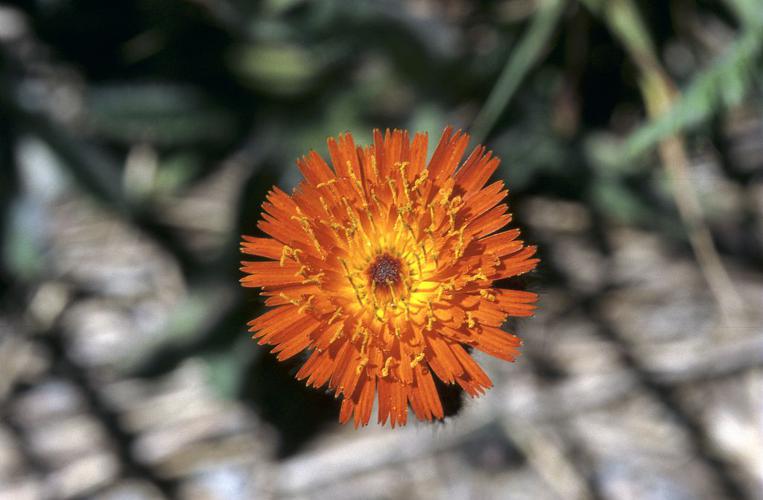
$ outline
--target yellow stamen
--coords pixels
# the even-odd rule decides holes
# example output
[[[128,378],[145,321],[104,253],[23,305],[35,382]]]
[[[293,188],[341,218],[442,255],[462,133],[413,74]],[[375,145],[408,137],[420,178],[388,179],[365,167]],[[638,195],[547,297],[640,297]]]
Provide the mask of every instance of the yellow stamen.
[[[426,327],[427,331],[431,331],[433,327],[433,325],[436,319],[435,317],[431,300],[427,300],[426,304],[427,308],[427,322]]]
[[[440,205],[444,206],[448,205],[449,201],[449,198],[452,192],[452,186],[446,186],[442,188],[441,188],[438,194],[440,195]]]
[[[283,245],[282,251],[279,263],[280,267],[284,267],[286,258],[292,256],[294,251],[292,248],[287,245]]]
[[[343,328],[340,328],[332,337],[329,342],[329,346],[335,342],[343,336],[344,332]]]
[[[322,281],[326,273],[322,271],[312,275],[307,275],[303,281],[300,283],[304,285],[310,284],[314,284],[320,286],[322,285]]]
[[[426,353],[422,352],[415,356],[415,357],[410,363],[410,367],[413,368],[421,362],[425,357],[425,354]]]
[[[456,259],[461,258],[464,253],[464,233],[465,227],[461,227],[458,231],[458,239],[456,244],[454,248],[454,255]]]
[[[476,326],[476,322],[473,317],[473,315],[471,311],[467,311],[466,314],[466,319],[467,327],[469,328],[473,328]]]
[[[353,274],[350,270],[345,260],[340,258],[339,260],[345,271],[345,275],[352,287],[355,293],[356,298],[361,306],[364,306],[364,303],[362,299],[362,295],[364,295],[361,290],[355,282],[352,275]]]
[[[328,325],[330,325],[335,321],[342,315],[343,309],[340,305],[334,312],[327,322]]]
[[[322,257],[325,257],[325,253],[316,237],[310,224],[310,219],[302,214],[300,209],[296,208],[299,215],[291,216],[291,220],[295,220],[299,222],[303,230],[308,236],[311,241]]]
[[[309,268],[309,267],[305,265],[301,265],[299,269],[294,275],[296,277],[298,276],[307,277],[307,272]]]
[[[298,309],[298,313],[301,314],[308,310],[312,308],[312,303],[315,298],[315,296],[313,295],[309,295],[307,301],[302,304]]]
[[[422,184],[427,180],[428,176],[428,170],[423,170],[419,176],[414,182],[414,184],[412,188],[412,191],[417,191]]]
[[[483,280],[488,280],[487,276],[484,272],[482,268],[479,268],[477,273],[473,274],[475,275],[468,276],[466,281],[469,282]]]
[[[389,375],[390,367],[391,365],[394,360],[392,357],[388,357],[385,361],[385,363],[381,372],[382,376],[382,377],[386,377]]]
[[[301,302],[297,299],[290,297],[284,293],[280,291],[279,296],[279,297],[296,306],[300,306]]]
[[[367,364],[369,360],[367,357],[365,357],[361,359],[356,368],[356,374],[360,374]]]
[[[372,172],[377,180],[379,179],[379,174],[376,161],[376,156],[372,154],[370,163]]]
[[[397,196],[397,190],[396,183],[393,178],[388,178],[387,182],[389,186],[394,205],[398,205]]]

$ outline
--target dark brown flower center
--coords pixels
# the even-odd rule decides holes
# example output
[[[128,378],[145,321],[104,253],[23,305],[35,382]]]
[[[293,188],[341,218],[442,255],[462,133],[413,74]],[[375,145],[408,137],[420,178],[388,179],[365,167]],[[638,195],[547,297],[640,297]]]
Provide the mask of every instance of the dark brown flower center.
[[[371,280],[378,286],[382,286],[399,283],[401,279],[401,264],[400,260],[387,254],[383,254],[376,258],[369,268],[368,273]]]

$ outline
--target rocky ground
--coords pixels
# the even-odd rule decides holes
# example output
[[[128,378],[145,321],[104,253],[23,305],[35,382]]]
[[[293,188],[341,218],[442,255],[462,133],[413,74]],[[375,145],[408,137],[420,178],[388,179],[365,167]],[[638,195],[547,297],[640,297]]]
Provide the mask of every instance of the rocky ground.
[[[376,426],[358,430],[331,422],[285,458],[278,455],[280,432],[258,414],[257,408],[221,396],[215,366],[237,356],[268,356],[262,348],[245,340],[215,357],[188,356],[167,373],[155,378],[131,377],[129,367],[171,336],[190,328],[182,322],[203,322],[208,302],[235,300],[211,285],[187,282],[174,259],[152,240],[119,219],[103,212],[69,183],[49,180],[57,173],[50,164],[23,181],[26,202],[36,205],[39,237],[45,250],[43,278],[18,291],[19,308],[2,317],[0,396],[3,400],[0,432],[0,499],[85,498],[115,499],[178,497],[191,499],[308,498],[528,498],[753,498],[763,487],[763,323],[760,316],[763,294],[761,275],[729,262],[734,287],[748,307],[728,318],[721,317],[694,260],[667,247],[653,234],[621,226],[606,229],[607,255],[587,237],[593,223],[584,205],[535,197],[520,202],[529,234],[540,244],[544,263],[533,285],[543,296],[537,316],[516,324],[526,342],[525,355],[512,365],[480,356],[496,386],[483,398],[466,401],[462,412],[439,425],[414,424],[393,430]],[[195,193],[166,203],[187,213],[194,204],[209,220],[222,219],[239,170],[232,166]],[[222,234],[213,223],[194,218],[187,229],[198,248],[213,251]],[[28,151],[21,161],[41,161]]]

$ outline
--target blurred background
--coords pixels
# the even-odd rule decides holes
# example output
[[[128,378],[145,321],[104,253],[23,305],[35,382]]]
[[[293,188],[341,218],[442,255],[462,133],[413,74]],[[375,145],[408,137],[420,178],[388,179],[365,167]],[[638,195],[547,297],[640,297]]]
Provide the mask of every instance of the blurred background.
[[[763,4],[758,0],[322,0],[169,0],[163,1],[29,0],[0,6],[0,499],[528,499],[763,499]],[[467,401],[448,390],[451,415],[441,424],[355,430],[338,424],[336,401],[293,380],[296,363],[280,363],[249,339],[244,323],[263,309],[256,292],[238,287],[239,234],[254,234],[263,195],[274,183],[288,190],[300,180],[293,160],[313,148],[325,155],[325,137],[349,130],[364,144],[375,126],[429,131],[432,144],[447,123],[466,129],[504,159],[499,174],[509,184],[511,208],[526,240],[539,245],[542,265],[524,284],[542,295],[538,316],[508,325],[526,339],[524,353],[514,365],[479,356],[496,386],[483,398]]]

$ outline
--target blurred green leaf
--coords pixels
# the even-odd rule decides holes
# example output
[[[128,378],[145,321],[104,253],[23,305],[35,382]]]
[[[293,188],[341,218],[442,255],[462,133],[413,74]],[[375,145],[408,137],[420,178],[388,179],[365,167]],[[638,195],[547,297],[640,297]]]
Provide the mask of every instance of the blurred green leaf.
[[[742,25],[747,26],[751,29],[758,30],[763,27],[763,9],[759,0],[723,0],[735,14],[737,18]]]
[[[192,283],[191,291],[181,302],[177,304],[169,317],[166,325],[159,333],[151,344],[133,352],[123,360],[121,369],[126,373],[138,376],[153,376],[167,372],[185,357],[205,351],[213,352],[228,346],[239,336],[245,323],[240,295],[237,290],[221,283]]]
[[[531,23],[511,54],[499,78],[475,120],[472,126],[473,135],[478,142],[482,142],[492,130],[526,75],[541,57],[567,4],[562,0],[545,0],[540,3],[537,11],[533,16]]]
[[[305,91],[316,79],[322,66],[318,55],[296,45],[282,44],[259,44],[238,47],[231,52],[229,63],[235,72],[239,74],[245,84],[255,89],[276,95],[292,95]]]
[[[160,160],[159,168],[154,183],[154,189],[156,193],[171,193],[175,192],[195,177],[202,168],[202,159],[197,155],[188,150],[169,155]]]
[[[621,158],[620,163],[630,162],[637,156],[653,148],[663,139],[704,122],[721,110],[739,104],[745,96],[755,75],[753,69],[759,67],[763,45],[763,10],[757,0],[727,0],[726,2],[739,18],[744,30],[714,62],[698,74],[677,99],[670,110],[659,117],[649,121],[632,133],[623,142],[618,152],[611,156]],[[656,52],[631,2],[622,1],[584,0],[585,4],[594,11],[605,15],[605,19],[627,44],[632,57],[641,60],[644,67],[657,67]]]
[[[254,358],[263,352],[262,348],[258,350],[247,336],[242,336],[239,342],[235,342],[230,349],[223,350],[209,351],[201,355],[207,366],[207,373],[212,387],[219,396],[226,399],[234,399],[240,391],[244,382],[244,373]]]
[[[750,30],[737,40],[711,65],[696,76],[669,111],[655,120],[649,121],[630,135],[624,142],[619,156],[626,161],[653,148],[664,138],[702,123],[722,109],[738,105],[745,96],[753,80],[753,70],[759,66],[763,44],[763,28],[754,30]]]
[[[29,200],[18,200],[10,206],[10,216],[5,228],[6,234],[0,239],[4,244],[2,250],[2,264],[22,279],[31,280],[41,272],[45,261],[42,241],[43,225],[41,219],[45,215],[40,212],[40,207],[32,204]]]
[[[212,104],[193,88],[178,84],[160,83],[122,83],[93,87],[87,97],[86,124],[97,134],[116,141],[128,143],[143,142],[166,146],[189,145],[200,143],[217,143],[226,141],[232,133],[234,125],[232,116],[223,109]]]
[[[645,221],[650,211],[643,201],[619,182],[611,179],[600,178],[592,184],[591,192],[592,200],[597,206],[599,211],[604,214],[609,218],[620,223],[632,225]]]
[[[436,147],[437,132],[443,129],[447,124],[447,120],[444,111],[435,103],[419,103],[412,115],[409,126],[409,131],[425,131],[430,132],[428,147],[428,154],[431,155]]]
[[[490,141],[495,154],[501,158],[500,174],[508,183],[511,192],[516,193],[527,189],[538,177],[564,179],[581,175],[575,170],[576,162],[572,162],[572,145],[566,140],[554,131],[549,117],[553,111],[551,104],[554,86],[550,83],[557,78],[553,72],[538,72],[528,82],[528,86],[532,87],[518,106],[513,120],[517,125],[503,130]]]
[[[622,148],[622,139],[611,133],[607,132],[591,132],[585,138],[583,142],[583,148],[586,158],[595,169],[597,176],[614,177],[620,177],[636,173],[644,169],[649,166],[653,166],[653,162],[644,157],[638,157],[628,161],[623,161]]]

